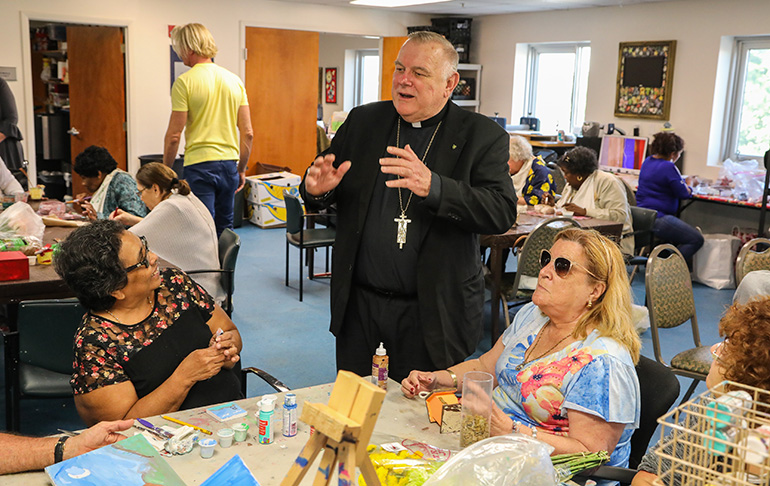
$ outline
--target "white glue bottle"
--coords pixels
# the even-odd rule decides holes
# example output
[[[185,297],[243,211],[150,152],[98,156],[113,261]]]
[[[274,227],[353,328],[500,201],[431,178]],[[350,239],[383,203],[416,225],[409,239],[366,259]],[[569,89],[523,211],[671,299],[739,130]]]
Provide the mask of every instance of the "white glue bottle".
[[[260,410],[258,416],[258,440],[260,444],[271,444],[273,441],[273,424],[274,406],[278,396],[272,395],[265,395],[260,402]]]
[[[388,372],[389,364],[389,358],[383,345],[382,341],[377,349],[373,357],[372,366],[372,371],[373,383],[383,389],[387,389]]]
[[[286,393],[283,408],[283,435],[287,437],[294,437],[297,433],[297,412],[296,395],[293,393]]]

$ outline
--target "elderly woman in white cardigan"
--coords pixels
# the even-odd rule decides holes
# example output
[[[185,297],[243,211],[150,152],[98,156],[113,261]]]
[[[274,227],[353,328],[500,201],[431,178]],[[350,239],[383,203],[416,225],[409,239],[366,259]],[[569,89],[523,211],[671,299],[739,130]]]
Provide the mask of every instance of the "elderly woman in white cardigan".
[[[138,194],[150,211],[144,218],[119,210],[110,218],[129,226],[129,231],[139,236],[144,236],[153,252],[161,258],[177,266],[184,271],[219,268],[218,241],[214,222],[210,213],[203,203],[192,193],[188,184],[183,180],[179,180],[173,170],[161,163],[150,163],[141,167],[136,175]],[[225,293],[220,283],[219,275],[214,273],[208,274],[197,274],[194,279],[220,303],[225,297]]]

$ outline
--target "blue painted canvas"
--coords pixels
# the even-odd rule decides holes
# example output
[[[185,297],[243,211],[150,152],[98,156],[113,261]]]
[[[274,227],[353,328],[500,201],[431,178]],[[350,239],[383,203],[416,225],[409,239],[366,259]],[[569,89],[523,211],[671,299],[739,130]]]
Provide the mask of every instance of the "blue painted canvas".
[[[202,486],[260,486],[258,482],[254,477],[239,455],[234,456],[211,476],[200,485]]]
[[[142,435],[138,434],[113,444],[50,466],[44,469],[55,486],[101,486],[105,485],[142,486],[148,483],[163,486],[186,486],[181,479]]]

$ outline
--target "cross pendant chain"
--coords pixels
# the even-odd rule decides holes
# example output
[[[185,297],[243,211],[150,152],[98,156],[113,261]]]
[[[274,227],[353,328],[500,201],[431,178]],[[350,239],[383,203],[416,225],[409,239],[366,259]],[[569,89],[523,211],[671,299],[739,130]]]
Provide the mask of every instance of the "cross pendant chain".
[[[404,244],[406,244],[407,229],[407,225],[412,221],[406,218],[406,215],[403,211],[400,216],[393,220],[398,223],[397,234],[397,238],[396,242],[399,246],[399,249],[402,249]]]

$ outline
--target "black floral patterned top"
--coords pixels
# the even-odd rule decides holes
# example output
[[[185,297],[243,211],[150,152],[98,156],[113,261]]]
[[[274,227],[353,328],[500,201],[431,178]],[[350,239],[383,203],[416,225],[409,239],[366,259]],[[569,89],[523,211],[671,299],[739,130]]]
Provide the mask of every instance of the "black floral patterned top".
[[[89,313],[84,316],[83,321],[75,336],[74,347],[75,355],[73,376],[70,382],[75,395],[87,393],[102,387],[130,380],[136,384],[146,381],[144,374],[156,372],[156,368],[166,368],[163,374],[170,375],[191,350],[207,347],[211,334],[206,324],[215,309],[214,300],[206,291],[180,270],[170,268],[161,270],[161,284],[155,293],[155,306],[149,316],[139,323],[126,325]],[[147,349],[165,333],[180,334],[179,332],[169,332],[178,324],[180,328],[192,326],[196,332],[177,335],[174,340],[181,340],[182,349],[163,349],[160,363],[152,363],[152,370],[133,369],[131,364],[142,351]],[[166,378],[162,376],[153,380],[152,388],[145,393],[137,385],[137,392],[140,397],[150,392]],[[192,334],[198,335],[194,342],[189,343]]]

